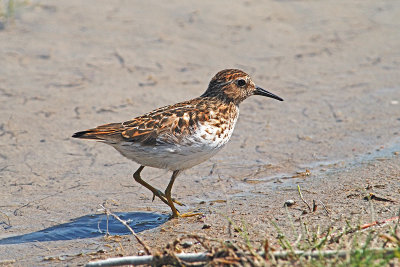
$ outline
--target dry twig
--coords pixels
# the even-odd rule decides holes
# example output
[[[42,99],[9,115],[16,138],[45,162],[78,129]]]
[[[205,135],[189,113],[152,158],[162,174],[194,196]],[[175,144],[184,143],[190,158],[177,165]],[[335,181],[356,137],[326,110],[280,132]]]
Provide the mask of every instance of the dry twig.
[[[326,250],[324,251],[278,251],[269,253],[270,256],[276,259],[288,259],[294,256],[298,257],[317,258],[323,257],[326,258],[333,258],[335,257],[344,258],[352,254],[361,253],[363,250]],[[203,262],[207,262],[213,260],[213,262],[221,264],[222,263],[232,264],[239,263],[238,259],[244,256],[242,253],[236,253],[236,257],[220,255],[223,257],[216,257],[219,255],[213,255],[206,253],[182,253],[175,256],[180,260],[188,263]],[[86,267],[114,266],[129,265],[135,265],[152,264],[157,257],[152,256],[131,256],[127,257],[111,258],[104,260],[96,261],[87,263]],[[392,255],[399,250],[397,249],[385,249],[380,248],[368,250],[371,252],[378,254]],[[169,261],[170,254],[163,256],[158,256],[156,262],[162,264],[165,256],[165,260]],[[264,256],[264,253],[260,253],[260,256]]]
[[[135,232],[127,223],[127,222],[123,220],[102,205],[100,203],[100,207],[105,211],[106,215],[110,215],[112,216],[120,222],[126,227],[127,227],[132,234],[143,247],[145,251],[148,255],[151,255],[150,249],[149,248],[140,238]]]
[[[303,197],[302,193],[301,192],[300,186],[299,185],[297,186],[299,195],[301,199],[307,206],[310,212],[312,212],[312,210],[310,206]]]
[[[365,224],[360,226],[361,231],[362,230],[373,226],[380,225],[384,224],[391,221],[398,220],[400,219],[400,216],[396,216],[385,220],[379,221],[373,221],[375,222]]]

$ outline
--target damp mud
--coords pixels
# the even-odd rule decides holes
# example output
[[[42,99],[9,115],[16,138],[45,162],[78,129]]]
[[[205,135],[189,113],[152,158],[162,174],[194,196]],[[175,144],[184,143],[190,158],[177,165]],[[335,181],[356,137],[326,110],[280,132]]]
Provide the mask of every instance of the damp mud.
[[[125,218],[144,241],[154,250],[161,249],[182,234],[197,233],[221,239],[236,240],[242,238],[231,231],[231,222],[248,225],[248,234],[256,245],[268,239],[274,247],[277,234],[272,221],[290,236],[293,227],[288,220],[288,209],[296,229],[303,220],[314,226],[342,226],[349,222],[362,222],[393,217],[398,213],[400,200],[400,19],[400,2],[388,1],[337,2],[283,1],[260,2],[256,1],[181,2],[137,1],[61,1],[33,1],[18,5],[9,17],[0,18],[0,262],[12,260],[17,266],[62,265],[81,265],[94,258],[141,254],[143,249],[122,225],[110,217],[108,222],[109,236],[105,235],[106,220],[100,204]],[[228,145],[212,159],[184,172],[178,177],[173,189],[173,197],[185,204],[179,212],[202,212],[203,216],[169,220],[170,209],[133,180],[132,175],[139,165],[124,158],[111,147],[100,143],[77,140],[70,137],[74,132],[106,123],[125,121],[159,107],[196,97],[204,92],[212,75],[225,68],[239,68],[250,74],[256,84],[282,97],[284,102],[253,96],[241,104],[239,121]],[[144,168],[142,178],[162,191],[167,186],[171,174],[163,170]],[[298,196],[298,185],[309,202],[324,203],[313,213],[304,213],[304,205]],[[374,215],[364,197],[371,193],[381,197],[374,200]],[[185,252],[203,251],[194,243]],[[292,199],[295,204],[286,210],[283,203]]]

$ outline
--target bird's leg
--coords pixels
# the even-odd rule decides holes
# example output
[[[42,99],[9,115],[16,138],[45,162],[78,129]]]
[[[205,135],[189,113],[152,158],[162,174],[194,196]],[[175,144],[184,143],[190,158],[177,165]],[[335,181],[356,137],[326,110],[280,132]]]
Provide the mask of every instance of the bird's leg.
[[[174,205],[174,202],[171,196],[171,192],[173,184],[176,178],[180,172],[180,170],[174,170],[169,183],[165,191],[165,196],[168,202],[173,214],[172,215],[173,218],[182,217],[189,217],[199,215],[201,215],[201,213],[190,213],[180,214]]]
[[[186,205],[182,203],[173,198],[172,199],[172,200],[174,203],[179,205],[180,206],[184,206]],[[159,190],[159,194],[165,198],[166,198],[166,195],[162,192]],[[153,201],[155,197],[155,196],[154,194],[153,197]]]
[[[133,174],[134,180],[148,189],[153,193],[153,199],[154,201],[154,196],[156,196],[162,200],[163,202],[169,206],[169,204],[165,197],[164,193],[157,189],[152,186],[143,180],[142,179],[140,175],[141,171],[143,170],[145,166],[140,166],[137,171]],[[174,202],[182,206],[183,204],[173,199]]]
[[[145,166],[140,166],[137,171],[133,174],[133,178],[136,179],[134,180],[148,189],[156,196],[160,198],[165,204],[169,205],[168,201],[165,198],[161,193],[161,191],[155,188],[143,180],[142,179],[140,175],[141,171],[143,170]]]
[[[180,171],[178,170],[174,170],[169,183],[165,191],[165,195],[173,214],[172,217],[179,217],[180,214],[179,213],[175,207],[172,200],[171,196],[171,192],[173,184]]]

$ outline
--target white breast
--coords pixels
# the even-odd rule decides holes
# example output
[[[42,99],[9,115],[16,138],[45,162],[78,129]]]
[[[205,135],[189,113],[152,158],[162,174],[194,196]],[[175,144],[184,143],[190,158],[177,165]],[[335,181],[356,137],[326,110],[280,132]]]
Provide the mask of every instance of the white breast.
[[[190,168],[207,160],[216,154],[229,140],[233,132],[239,113],[238,111],[236,116],[227,123],[219,127],[212,126],[212,121],[209,121],[202,124],[198,124],[196,131],[192,134],[185,137],[179,142],[172,144],[165,144],[153,146],[146,146],[139,144],[130,142],[126,142],[113,145],[122,155],[142,165],[158,168],[172,170],[181,170]]]

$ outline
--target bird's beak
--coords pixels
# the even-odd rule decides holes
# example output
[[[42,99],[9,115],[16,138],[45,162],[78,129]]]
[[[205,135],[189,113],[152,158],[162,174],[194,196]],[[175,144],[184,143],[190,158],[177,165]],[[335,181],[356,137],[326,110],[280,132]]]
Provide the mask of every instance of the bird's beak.
[[[259,95],[268,97],[273,98],[280,101],[283,101],[283,99],[276,95],[267,91],[260,87],[256,86],[256,91],[255,89],[254,95]]]

